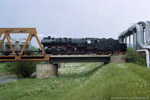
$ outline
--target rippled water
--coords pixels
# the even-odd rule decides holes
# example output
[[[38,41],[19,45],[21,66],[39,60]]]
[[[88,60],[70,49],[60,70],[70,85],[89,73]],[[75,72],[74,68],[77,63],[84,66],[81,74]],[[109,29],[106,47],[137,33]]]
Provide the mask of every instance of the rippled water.
[[[0,83],[5,83],[13,81],[17,81],[17,77],[14,75],[0,75]]]

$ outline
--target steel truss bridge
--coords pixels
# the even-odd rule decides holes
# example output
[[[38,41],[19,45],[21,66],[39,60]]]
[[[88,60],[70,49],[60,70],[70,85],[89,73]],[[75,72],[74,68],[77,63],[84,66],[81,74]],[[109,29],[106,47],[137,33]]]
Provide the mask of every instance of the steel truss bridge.
[[[3,34],[4,35],[0,44],[0,47],[1,49],[4,42],[5,38],[6,39],[13,54],[14,55],[5,56],[1,55],[3,56],[0,56],[0,62],[17,61],[49,61],[49,56],[47,56],[43,48],[37,35],[37,32],[35,28],[0,28],[0,38]],[[16,53],[13,47],[11,42],[10,41],[11,37],[10,34],[28,34],[28,36],[21,51],[17,54]],[[42,54],[40,55],[31,55],[29,56],[23,55],[23,53],[27,45],[28,41],[31,41],[33,38],[34,36],[42,52]]]

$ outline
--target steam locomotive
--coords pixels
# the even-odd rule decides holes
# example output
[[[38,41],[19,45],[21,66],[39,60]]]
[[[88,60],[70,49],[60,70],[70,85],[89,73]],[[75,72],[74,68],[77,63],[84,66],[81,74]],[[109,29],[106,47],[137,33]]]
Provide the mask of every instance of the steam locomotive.
[[[44,37],[41,41],[41,43],[43,46],[46,53],[47,54],[62,54],[60,55],[69,54],[76,54],[74,55],[79,54],[108,54],[121,53],[126,52],[126,44],[122,43],[119,43],[119,41],[111,38],[107,39],[103,38],[102,39],[98,38],[65,38],[67,37],[59,38],[54,38],[50,36],[46,37]]]

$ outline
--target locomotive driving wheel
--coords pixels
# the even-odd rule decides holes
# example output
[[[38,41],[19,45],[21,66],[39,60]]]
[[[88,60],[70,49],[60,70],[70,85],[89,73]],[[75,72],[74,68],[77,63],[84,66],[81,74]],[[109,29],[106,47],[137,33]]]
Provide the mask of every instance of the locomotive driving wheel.
[[[72,47],[67,47],[67,54],[71,55],[72,54],[74,53],[74,48]]]

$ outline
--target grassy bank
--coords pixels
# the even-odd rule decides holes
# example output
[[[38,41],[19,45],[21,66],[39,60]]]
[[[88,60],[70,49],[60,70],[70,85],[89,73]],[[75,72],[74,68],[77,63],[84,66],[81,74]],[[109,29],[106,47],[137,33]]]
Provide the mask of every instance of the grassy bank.
[[[95,71],[103,65],[100,63],[95,64],[93,63],[88,64],[84,63],[82,64],[77,64],[75,65],[71,64],[71,66],[67,65],[66,68],[62,69],[59,69],[59,74],[60,76],[56,78],[46,79],[28,79],[20,80],[16,82],[12,82],[5,84],[1,84],[0,87],[0,100],[21,100],[19,99],[26,100],[37,100],[35,99],[43,100],[47,99],[48,100],[58,100],[65,99],[66,95],[67,94],[76,88],[84,83]],[[79,70],[80,68],[80,72]]]
[[[86,84],[85,84],[80,87],[76,89],[74,93],[70,93],[71,98],[69,99],[72,100],[107,100],[112,99],[116,97],[126,97],[130,98],[143,97],[150,97],[150,70],[145,67],[138,66],[134,64],[123,64],[117,65],[113,63],[112,63],[97,71],[97,72],[92,75]],[[73,95],[74,94],[76,95]]]
[[[60,76],[56,78],[46,79],[28,79],[20,80],[16,82],[12,82],[5,84],[0,84],[0,100],[106,100],[113,99],[113,97],[150,97],[150,69],[133,64],[121,64],[117,65],[113,63],[111,63],[101,68],[102,64],[100,63],[84,63],[80,64],[69,64],[64,68],[60,68],[59,71]]]

